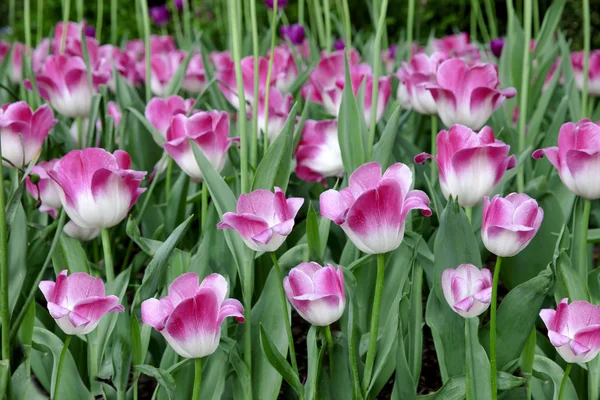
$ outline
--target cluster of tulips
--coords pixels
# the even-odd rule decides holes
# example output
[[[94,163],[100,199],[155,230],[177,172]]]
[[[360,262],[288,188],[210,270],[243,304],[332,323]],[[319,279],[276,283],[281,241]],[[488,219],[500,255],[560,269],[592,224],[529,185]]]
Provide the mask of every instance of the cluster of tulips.
[[[503,88],[494,56],[500,60],[505,40],[491,41],[489,51],[471,42],[465,33],[430,40],[426,48],[410,43],[381,50],[375,45],[375,60],[369,65],[345,38],[319,53],[301,24],[281,26],[281,45],[272,45],[267,55],[240,57],[240,50],[207,52],[197,44],[182,50],[171,35],[151,36],[116,44],[101,44],[86,22],[59,22],[52,36],[31,49],[20,43],[0,42],[0,60],[12,85],[22,85],[24,101],[15,101],[0,107],[1,164],[14,172],[13,187],[23,184],[30,196],[16,201],[34,203],[48,225],[55,219],[58,232],[80,242],[102,242],[102,268],[94,273],[70,271],[49,255],[55,264],[56,280],[42,280],[43,268],[36,283],[45,298],[49,314],[66,336],[52,372],[51,397],[70,399],[62,372],[71,337],[88,335],[90,349],[96,345],[91,336],[110,313],[127,313],[125,291],[116,296],[115,231],[141,198],[144,211],[158,181],[165,173],[169,182],[175,164],[201,192],[200,234],[218,229],[235,260],[239,276],[230,276],[221,265],[205,276],[182,270],[167,286],[166,272],[136,269],[144,277],[128,312],[159,332],[175,353],[185,359],[196,359],[192,398],[201,398],[202,365],[222,346],[238,346],[245,359],[233,367],[244,382],[245,397],[252,396],[253,371],[252,326],[263,322],[253,320],[253,262],[265,253],[271,256],[280,304],[269,304],[285,329],[287,343],[274,345],[269,332],[260,327],[261,344],[270,364],[302,399],[322,381],[318,372],[301,384],[288,302],[305,321],[323,331],[323,349],[329,353],[329,378],[333,383],[340,364],[333,355],[342,334],[335,329],[348,323],[349,306],[358,298],[353,270],[373,255],[377,268],[374,287],[358,308],[370,310],[370,328],[358,351],[355,339],[349,339],[348,362],[353,399],[376,397],[375,383],[383,368],[380,330],[386,268],[417,225],[409,212],[418,209],[425,218],[440,210],[437,190],[467,223],[470,236],[479,229],[483,249],[495,256],[495,269],[461,261],[434,272],[427,286],[446,300],[447,307],[463,318],[468,349],[472,323],[490,310],[488,372],[489,390],[482,394],[470,377],[479,365],[466,350],[466,379],[459,394],[470,399],[496,399],[507,367],[498,364],[497,336],[506,320],[497,318],[498,291],[502,261],[524,252],[544,223],[544,210],[520,183],[516,192],[503,196],[500,185],[512,169],[519,170],[518,178],[522,184],[524,164],[546,156],[564,185],[582,204],[583,247],[574,253],[587,280],[589,252],[586,246],[592,203],[600,198],[600,125],[586,118],[559,126],[557,147],[525,149],[515,157],[510,146],[496,137],[488,122],[497,109],[521,122],[522,106],[507,110],[507,101],[518,96],[516,88]],[[563,399],[572,365],[588,363],[589,377],[596,377],[592,364],[600,351],[600,306],[569,296],[572,283],[565,277],[566,294],[553,308],[535,310],[547,328],[549,341],[568,365],[555,399]],[[395,141],[385,142],[392,107],[431,118],[430,153],[412,154],[413,163],[393,162]],[[321,220],[313,227],[323,253],[284,269],[280,265],[300,212],[315,193]],[[123,147],[131,121],[138,122],[164,154],[151,171],[139,170]],[[600,52],[573,52],[569,64],[577,87],[588,95],[600,96]],[[331,222],[349,239],[343,253],[348,265],[334,266],[332,254],[324,255]],[[2,360],[10,360],[11,321],[6,290],[2,292]],[[59,143],[70,143],[72,150],[51,159],[50,139],[61,124],[68,126]],[[114,100],[146,90],[143,115]],[[301,197],[285,197],[291,172],[309,188]],[[309,103],[326,118],[296,117],[295,100]],[[543,87],[559,81],[560,59],[545,71]],[[153,376],[168,390],[172,371],[162,364]],[[168,10],[156,8],[149,13],[158,26],[170,19]],[[230,335],[227,316],[246,324],[243,334]],[[87,367],[92,383],[98,378],[102,354]],[[199,107],[207,94],[219,99],[224,107]],[[3,175],[0,203],[5,216],[5,191],[17,198],[19,192],[4,186]],[[360,149],[343,141],[358,128]],[[427,177],[426,191],[414,189],[417,177]],[[209,203],[217,212],[218,224],[209,225]],[[306,219],[308,248],[314,249],[315,234],[310,234]],[[151,333],[144,339],[136,320],[135,327],[147,349]],[[134,372],[134,399],[140,374],[148,369]],[[434,164],[429,172],[419,165],[430,159]],[[254,142],[248,141],[246,126],[253,128]],[[373,156],[377,151],[389,152],[384,160]],[[99,96],[103,103],[103,117],[97,113]],[[230,291],[239,277],[241,289]],[[383,131],[375,144],[378,123]],[[438,130],[438,117],[447,129]],[[599,392],[592,387],[588,400]]]

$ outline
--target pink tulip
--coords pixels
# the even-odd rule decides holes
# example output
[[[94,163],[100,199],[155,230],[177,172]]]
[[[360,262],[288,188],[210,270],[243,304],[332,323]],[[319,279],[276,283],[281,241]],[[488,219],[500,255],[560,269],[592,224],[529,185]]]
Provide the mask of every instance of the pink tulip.
[[[399,90],[398,97],[405,103],[409,103],[414,110],[421,114],[428,115],[433,115],[437,114],[437,108],[436,103],[431,93],[427,88],[431,84],[436,82],[436,73],[440,63],[447,59],[446,53],[437,52],[429,56],[423,53],[416,54],[408,63],[404,62],[401,68],[398,70],[397,75],[402,85],[399,86]],[[407,92],[399,92],[403,90]]]
[[[36,75],[36,81],[41,97],[48,101],[57,112],[68,117],[86,117],[90,112],[92,96],[98,85],[108,82],[108,76],[103,74],[92,72],[92,83],[93,87],[89,87],[87,70],[84,60],[79,57],[69,57],[62,55],[52,55],[47,58],[41,72]],[[32,86],[30,81],[26,79],[25,84],[27,89],[32,90]]]
[[[338,129],[337,120],[325,120],[321,121],[307,120],[303,126],[302,137],[295,154],[296,162],[295,174],[301,179],[307,181],[319,181],[326,184],[326,177],[342,177],[344,173],[344,169],[338,137]]]
[[[472,207],[483,201],[484,197],[490,195],[503,176],[506,170],[515,167],[516,161],[514,156],[507,157],[511,147],[496,139],[490,127],[485,127],[478,133],[463,125],[454,125],[447,131],[442,129],[437,136],[437,153],[436,157],[426,153],[418,154],[413,161],[417,163],[424,163],[427,158],[434,158],[437,163],[440,176],[440,183],[443,194],[447,199],[451,195],[458,198],[459,204],[464,207]]]
[[[230,52],[228,51],[224,51],[220,52],[216,51],[211,53],[209,57],[216,71],[216,72],[220,72],[234,68],[234,62]]]
[[[185,57],[185,52],[177,51],[173,51],[168,53],[164,53],[152,54],[151,61],[151,71],[150,84],[152,92],[155,96],[165,96],[167,88],[173,76],[176,72],[179,66],[183,61]],[[146,80],[146,65],[145,60],[140,60],[138,66],[138,72],[145,82]]]
[[[171,96],[165,99],[160,97],[155,97],[150,100],[146,106],[145,115],[146,119],[160,132],[162,136],[166,138],[168,129],[170,125],[171,119],[174,115],[179,114],[187,115],[195,103],[194,99],[184,99],[179,96]]]
[[[190,176],[193,181],[201,182],[203,178],[192,149],[190,140],[197,146],[211,163],[218,173],[222,170],[227,160],[227,152],[234,139],[229,138],[229,120],[227,112],[211,111],[209,112],[200,112],[188,117],[182,114],[175,115],[171,120],[171,124],[167,132],[166,141],[163,145],[165,150],[175,161],[184,172]]]
[[[600,127],[586,118],[576,123],[565,123],[560,130],[558,140],[558,147],[553,147],[535,150],[532,157],[537,159],[545,155],[557,170],[562,181],[568,189],[577,195],[590,200],[600,199],[600,157]]]
[[[222,70],[217,70],[215,74],[219,82],[219,87],[225,97],[235,108],[239,108],[239,103],[238,92],[235,68],[233,62],[227,66],[229,67]],[[254,97],[254,57],[250,56],[241,59],[241,66],[245,101],[252,105]],[[258,58],[259,92],[263,92],[266,86],[268,71],[268,60],[264,57]],[[271,77],[271,87],[274,83],[275,76]]]
[[[292,198],[286,199],[283,191],[276,186],[274,193],[267,190],[256,190],[248,194],[241,194],[237,202],[236,213],[228,212],[223,215],[223,220],[217,224],[217,229],[232,229],[238,232],[245,243],[251,250],[270,252],[276,251],[291,232],[294,226],[294,219],[305,199],[300,198]]]
[[[83,228],[77,225],[72,221],[68,221],[63,228],[63,232],[70,237],[80,241],[89,241],[97,237],[100,233],[100,229],[96,228]]]
[[[113,92],[116,92],[116,80],[113,74],[113,67],[117,71],[120,76],[132,86],[136,86],[142,81],[136,66],[136,55],[130,52],[123,51],[119,48],[115,46],[107,44],[102,46],[98,50],[98,57],[99,59],[97,69],[103,73],[110,77],[107,84]]]
[[[361,86],[364,80],[364,117],[367,125],[371,125],[371,112],[373,105],[372,93],[374,80],[370,66],[361,66],[351,68],[351,78],[354,95],[357,96]],[[381,119],[389,101],[391,94],[391,77],[385,76],[378,79],[379,85],[377,103],[377,108],[375,114],[375,121],[377,122]],[[341,100],[337,110],[339,114],[339,106],[341,106]]]
[[[104,315],[110,312],[124,312],[124,307],[119,302],[119,298],[113,295],[105,297],[105,287],[101,278],[95,278],[85,273],[74,273],[67,277],[67,270],[62,270],[54,281],[40,281],[39,287],[47,301],[48,311],[66,335],[87,334],[95,329]]]
[[[445,53],[450,57],[460,57],[470,62],[474,62],[480,60],[480,52],[476,45],[470,43],[470,39],[468,34],[464,32],[453,35],[449,35],[439,39],[432,40],[431,45],[434,51],[439,51]]]
[[[157,35],[151,35],[150,42],[151,54],[168,53],[177,49],[174,38],[168,35],[161,36]],[[134,39],[127,42],[124,49],[129,53],[135,56],[136,60],[138,61],[144,58],[145,54],[145,45],[143,39]]]
[[[266,120],[266,106],[265,102],[266,93],[264,91],[259,94],[258,111],[258,125],[262,134],[267,130],[269,142],[273,142],[280,134],[288,117],[290,110],[293,98],[291,94],[283,95],[280,91],[275,88],[270,88],[269,95],[269,105],[268,120]]]
[[[299,71],[292,52],[286,44],[282,46],[279,46],[274,49],[273,66],[273,73],[276,88],[282,92],[287,92],[298,76]]]
[[[492,289],[492,276],[489,270],[485,268],[479,269],[471,264],[461,264],[455,269],[450,268],[445,270],[442,275],[442,287],[445,298],[449,305],[453,310],[464,318],[473,318],[478,316],[488,309],[491,301]]]
[[[425,87],[431,93],[436,102],[438,113],[444,124],[449,127],[455,124],[462,124],[476,130],[480,129],[486,122],[494,111],[508,98],[516,96],[516,90],[512,88],[501,90],[497,89],[500,83],[496,64],[479,64],[470,67],[464,60],[455,58],[443,62],[439,65],[436,75],[436,82]]]
[[[205,89],[207,84],[206,79],[205,71],[201,55],[199,54],[193,54],[190,58],[186,71],[182,86],[183,90],[193,94],[199,94]]]
[[[2,157],[16,167],[25,167],[33,160],[38,158],[41,152],[43,144],[50,131],[57,122],[51,109],[46,105],[42,105],[34,113],[26,102],[21,101],[15,103],[3,105],[0,109],[0,137],[2,149]]]
[[[485,197],[483,208],[483,212],[481,233],[484,245],[491,253],[501,257],[510,257],[514,256],[523,250],[533,238],[541,226],[544,214],[543,209],[539,207],[537,201],[525,194],[512,193],[504,198],[497,195],[490,201],[489,197]]]
[[[559,303],[556,310],[548,309],[541,310],[540,315],[548,330],[548,334],[550,341],[564,360],[569,363],[585,363],[591,361],[597,356],[600,351],[600,306],[596,306],[584,301],[575,301],[568,305],[568,299],[564,298]]]
[[[85,26],[86,22],[84,20],[80,23],[68,21],[66,25],[65,48],[70,45],[73,41],[80,42],[82,37],[82,32]],[[52,46],[53,54],[60,54],[60,47],[63,35],[64,29],[64,25],[62,21],[55,25],[54,33],[54,37],[52,42]]]
[[[289,275],[284,278],[283,283],[287,298],[299,314],[308,322],[316,326],[327,326],[339,320],[344,312],[346,302],[343,271],[341,267],[336,268],[332,265],[322,266],[315,262],[304,262],[291,269]]]
[[[391,75],[393,72],[396,61],[397,45],[393,44],[387,49],[381,51],[382,63],[384,67],[385,74]]]
[[[12,45],[6,42],[0,41],[0,63],[4,62],[4,58],[10,53],[11,59],[8,64],[8,68],[9,74],[10,79],[13,84],[21,84],[23,77],[22,69],[23,63],[23,54],[26,49],[25,45],[15,41]]]
[[[26,189],[35,200],[40,202],[39,210],[42,212],[46,212],[55,218],[57,210],[62,207],[62,205],[58,191],[60,190],[49,176],[48,171],[52,170],[59,160],[58,159],[54,159],[47,162],[41,162],[34,166],[26,180]],[[32,175],[37,175],[38,183],[34,184],[31,179]]]
[[[73,150],[58,161],[53,170],[48,171],[48,174],[62,190],[58,190],[60,198],[65,211],[72,221],[83,228],[110,228],[121,222],[126,216],[137,199],[146,189],[140,188],[140,184],[146,173],[130,169],[131,161],[130,157],[126,152],[119,150],[115,151],[114,155],[100,148],[88,148],[81,150]]]
[[[591,52],[589,56],[588,89],[588,93],[593,96],[600,96],[600,49]],[[583,90],[584,72],[584,51],[579,51],[571,54],[571,63],[576,84],[579,90]]]
[[[111,101],[107,102],[107,109],[108,115],[113,117],[114,123],[114,127],[118,126],[122,118],[122,114],[119,106],[117,102]]]
[[[207,276],[200,285],[198,275],[190,272],[180,276],[170,284],[167,296],[160,299],[152,298],[144,301],[141,306],[142,322],[151,326],[161,333],[176,353],[185,358],[202,358],[215,352],[219,344],[221,333],[221,326],[225,318],[233,316],[240,323],[244,322],[244,308],[237,299],[227,299],[228,287],[227,281],[222,276],[215,273]]]
[[[401,163],[391,165],[382,176],[381,166],[374,161],[363,165],[351,174],[349,181],[349,187],[340,191],[328,190],[320,195],[320,204],[321,216],[330,219],[340,226],[358,249],[369,254],[381,254],[394,250],[399,247],[403,239],[405,228],[405,220],[410,210],[419,208],[425,216],[430,216],[429,199],[424,192],[417,190],[410,190],[412,183],[412,172],[407,166]]]

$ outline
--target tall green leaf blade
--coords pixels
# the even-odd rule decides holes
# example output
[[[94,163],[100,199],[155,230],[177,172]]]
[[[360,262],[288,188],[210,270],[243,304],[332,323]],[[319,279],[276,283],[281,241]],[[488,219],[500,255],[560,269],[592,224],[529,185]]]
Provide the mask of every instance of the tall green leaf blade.
[[[299,394],[303,393],[304,389],[298,377],[293,369],[286,360],[279,352],[262,325],[259,322],[260,326],[261,346],[269,362],[295,391]]]

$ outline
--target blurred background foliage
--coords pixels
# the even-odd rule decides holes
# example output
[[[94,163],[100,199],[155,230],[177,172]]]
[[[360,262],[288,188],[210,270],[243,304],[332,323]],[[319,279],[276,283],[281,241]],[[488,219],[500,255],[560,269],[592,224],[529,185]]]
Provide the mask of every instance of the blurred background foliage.
[[[459,31],[470,32],[470,20],[471,0],[417,0],[416,22],[417,38],[423,44],[430,35],[441,36]],[[191,0],[205,38],[209,38],[217,45],[226,46],[224,34],[226,27],[226,0]],[[573,49],[580,49],[582,45],[582,13],[580,0],[568,0],[561,23],[561,28],[571,40]],[[137,30],[135,2],[119,0],[118,22],[119,38],[141,37]],[[390,41],[397,41],[401,36],[405,28],[407,13],[406,2],[398,0],[389,2],[387,24]],[[364,0],[349,0],[353,28],[357,31],[375,31],[369,1],[367,6]],[[42,28],[45,36],[49,36],[55,24],[62,19],[62,0],[43,0],[44,24]],[[21,41],[24,37],[23,0],[15,0],[15,25],[12,30]],[[506,15],[506,1],[496,1],[496,18],[500,34],[505,33]],[[590,0],[592,31],[600,31],[600,0]],[[95,25],[97,16],[97,0],[86,0],[84,15],[89,24]],[[262,0],[250,0],[259,3],[257,9],[260,28],[265,30],[269,27],[267,11]],[[107,42],[109,33],[109,24],[110,0],[104,0],[104,10],[103,29],[101,41]],[[10,0],[0,0],[0,27],[8,27]],[[286,10],[286,19],[291,22],[296,22],[298,13],[297,0],[289,0]],[[35,36],[37,29],[37,6],[41,0],[30,0],[32,9],[32,28]],[[334,20],[333,24],[334,32],[340,37],[341,25],[336,19],[337,1],[330,1]],[[540,21],[552,0],[537,0]],[[592,35],[592,49],[600,48],[600,35]],[[513,0],[517,12],[521,16],[524,0]],[[165,4],[165,0],[149,0],[149,6]],[[72,0],[71,9],[71,20],[75,19],[75,7]],[[306,7],[310,7],[315,0],[305,0]],[[305,19],[309,22],[309,11],[305,9]],[[174,26],[168,25],[165,31],[172,32]],[[157,33],[162,32],[159,27],[154,26],[153,31]],[[169,7],[173,9],[172,0],[166,0]],[[248,0],[239,0],[242,5]]]

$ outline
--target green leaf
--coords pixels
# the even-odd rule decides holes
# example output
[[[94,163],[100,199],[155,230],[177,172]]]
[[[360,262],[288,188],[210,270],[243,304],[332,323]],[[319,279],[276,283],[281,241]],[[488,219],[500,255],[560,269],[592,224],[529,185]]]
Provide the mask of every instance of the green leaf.
[[[317,399],[317,393],[319,377],[319,373],[322,367],[319,348],[317,342],[317,327],[312,325],[306,337],[308,372],[304,391],[305,399],[309,400]],[[321,350],[322,352],[327,346],[323,346]]]
[[[374,145],[373,150],[372,161],[379,162],[384,170],[392,163],[392,157],[396,136],[399,131],[401,126],[407,121],[411,113],[411,110],[406,111],[400,119],[402,108],[398,105],[390,117],[383,132],[379,141]]]
[[[130,338],[132,346],[132,363],[134,366],[139,365],[143,362],[143,347],[141,334],[138,320],[135,313],[131,313],[130,318]]]
[[[168,395],[169,399],[172,399],[175,393],[176,386],[175,381],[170,373],[166,370],[160,368],[156,368],[150,365],[135,365],[135,370],[140,372],[148,376],[152,377],[156,379],[159,385],[165,389]]]
[[[297,102],[292,108],[279,136],[275,140],[269,147],[264,157],[261,161],[257,168],[252,185],[252,190],[260,189],[264,189],[272,191],[275,186],[280,187],[284,192],[286,191],[291,171],[291,162],[294,150],[293,143],[293,134],[296,121]]]
[[[572,266],[571,261],[564,249],[560,254],[555,263],[555,268],[558,281],[563,285],[566,290],[566,297],[568,297],[570,301],[583,300],[588,302],[590,301],[590,297],[587,286],[587,282],[583,281],[575,268]]]
[[[472,399],[483,399],[488,398],[491,391],[490,380],[490,362],[484,349],[480,344],[478,338],[478,330],[479,322],[478,318],[469,318],[465,319],[466,329],[468,329],[469,339],[468,344],[465,345],[466,351],[466,358],[469,360],[471,369],[470,373],[470,385],[472,388]]]
[[[22,362],[12,376],[11,381],[11,396],[8,398],[16,399],[39,400],[43,400],[47,399],[43,392],[41,391],[32,378],[27,369],[26,362]]]
[[[94,139],[95,137],[96,124],[95,122],[98,118],[99,107],[102,97],[100,94],[94,94],[92,97],[91,107],[89,116],[87,120],[87,132],[82,133],[85,144],[86,142],[86,147],[95,147]],[[86,125],[82,124],[82,129],[84,129]],[[88,121],[94,121],[91,123]]]
[[[363,122],[361,121],[363,117],[359,110],[358,102],[353,92],[351,82],[347,55],[345,55],[345,83],[342,95],[342,99],[338,117],[338,137],[345,171],[349,175],[360,166],[366,162],[366,158],[362,128]]]
[[[417,399],[424,400],[464,400],[466,392],[465,389],[465,377],[464,376],[456,376],[449,379],[440,390],[434,393],[422,396],[418,396]],[[507,391],[523,385],[526,382],[524,378],[514,376],[504,372],[499,372],[497,382],[499,391]]]
[[[235,371],[244,393],[250,393],[251,389],[251,378],[249,370],[247,366],[241,358],[235,346],[231,351],[229,356],[229,360],[233,367]]]
[[[10,232],[10,236],[7,244],[8,248],[8,289],[9,311],[12,312],[20,296],[27,273],[27,250],[28,246],[27,223],[27,218],[24,210],[20,202],[15,210],[14,222],[9,225]]]
[[[269,362],[295,391],[300,395],[305,391],[298,377],[293,369],[286,360],[279,352],[267,333],[265,331],[262,323],[260,323],[261,346]]]
[[[69,273],[83,272],[90,274],[90,269],[86,253],[79,241],[70,237],[63,233],[62,232],[56,248],[52,256],[52,260],[56,274],[65,269],[68,269]]]
[[[531,59],[535,59],[546,52],[553,44],[554,33],[559,25],[564,7],[566,3],[566,0],[554,0],[551,4],[546,13],[540,30],[536,38],[536,45]]]
[[[306,219],[306,232],[309,251],[310,259],[318,262],[321,258],[321,247],[319,229],[319,224],[317,215],[312,204],[313,203],[309,203],[309,208]]]
[[[178,67],[176,71],[171,78],[165,90],[165,98],[172,95],[176,95],[182,87],[184,80],[186,71],[191,58],[194,52],[190,50],[187,54],[183,61]]]
[[[545,381],[551,380],[554,386],[554,391],[553,400],[558,400],[558,396],[562,379],[564,375],[562,368],[553,361],[541,355],[534,355],[533,372],[534,376]],[[572,382],[568,379],[563,396],[562,400],[576,400],[578,397]]]
[[[127,109],[130,113],[134,115],[135,117],[144,127],[152,136],[155,142],[162,146],[165,141],[165,139],[159,131],[147,120],[145,116],[140,113],[137,109],[131,107]]]
[[[398,343],[396,349],[396,366],[395,377],[392,395],[392,400],[414,400],[417,398],[415,381],[408,360],[405,348],[405,338],[402,317],[399,320]]]

